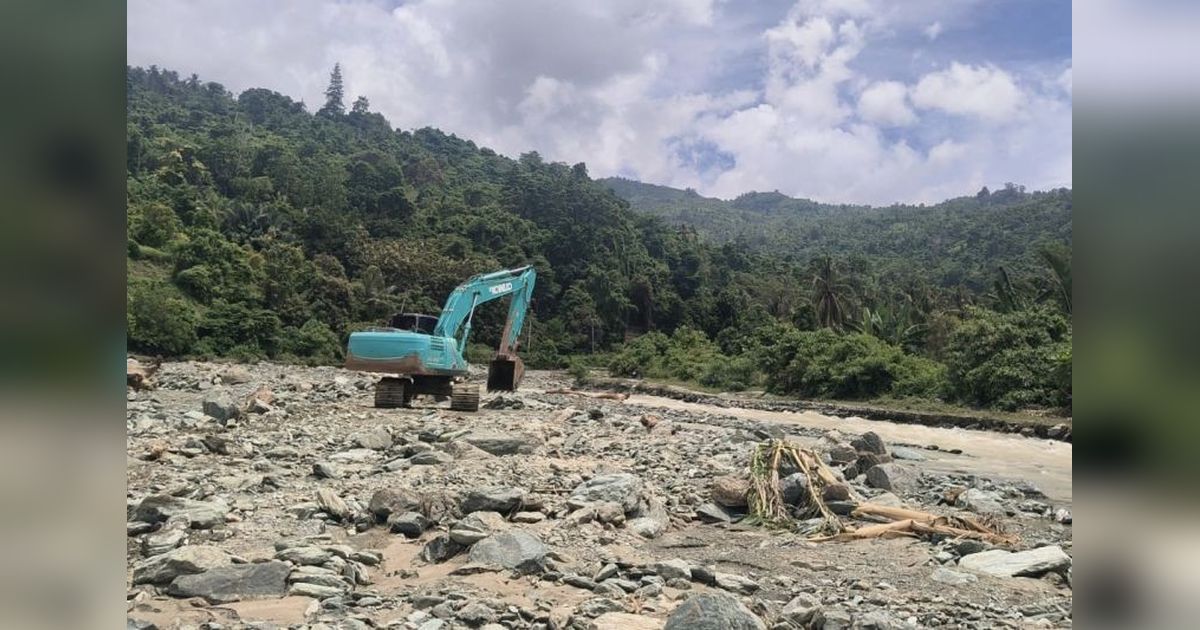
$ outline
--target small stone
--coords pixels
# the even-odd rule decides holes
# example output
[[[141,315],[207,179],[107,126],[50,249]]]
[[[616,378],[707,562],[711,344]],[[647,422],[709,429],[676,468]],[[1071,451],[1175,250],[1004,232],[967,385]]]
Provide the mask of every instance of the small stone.
[[[389,515],[387,522],[391,532],[401,534],[408,538],[417,538],[429,527],[429,521],[422,513],[412,511]]]
[[[757,582],[736,574],[720,573],[715,573],[715,583],[718,588],[742,594],[750,594],[756,591],[760,588]]]
[[[596,572],[592,579],[595,582],[601,582],[614,576],[617,575],[619,569],[617,565],[613,563],[608,563]]]
[[[659,562],[654,565],[654,572],[665,580],[669,580],[675,578],[692,579],[692,567],[687,561],[677,558]]]
[[[823,610],[815,616],[815,620],[814,627],[822,628],[822,630],[848,630],[852,627],[853,621],[852,617],[848,612],[838,609],[832,610]]]
[[[215,394],[205,398],[202,404],[203,413],[208,416],[213,418],[222,423],[238,418],[241,414],[241,410],[231,397],[225,394]]]
[[[790,505],[799,505],[802,500],[807,502],[809,491],[808,487],[809,483],[807,475],[798,472],[779,479],[779,489],[784,503]]]
[[[790,622],[798,627],[804,627],[821,610],[821,601],[816,597],[807,593],[800,593],[787,603],[780,613],[782,618]]]
[[[221,372],[220,377],[223,384],[243,384],[251,381],[253,377],[248,370],[239,366],[233,366]]]
[[[732,516],[722,507],[713,502],[708,502],[696,509],[696,514],[699,519],[705,522],[712,523],[732,523]]]
[[[368,510],[373,513],[380,522],[385,522],[392,513],[399,513],[411,511],[420,511],[422,501],[420,495],[413,491],[403,488],[380,489],[373,494],[369,502]]]
[[[518,523],[537,523],[542,521],[546,518],[544,514],[540,512],[524,511],[526,512],[518,512],[512,516],[512,521]]]
[[[674,610],[668,618],[664,626],[664,630],[766,630],[765,624],[739,601],[728,595],[713,593],[694,595]]]
[[[374,450],[384,450],[390,448],[393,444],[393,437],[386,427],[378,425],[370,429],[350,435],[350,442],[357,447]]]
[[[507,432],[502,433],[494,432],[478,432],[474,431],[462,437],[462,440],[481,450],[496,456],[527,454],[533,454],[541,443],[540,438],[531,434]]]
[[[475,602],[465,605],[456,612],[455,617],[469,625],[475,626],[480,625],[494,621],[497,617],[495,612],[491,608],[480,602]]]
[[[334,517],[337,520],[346,520],[351,511],[346,502],[337,495],[331,488],[325,487],[320,487],[317,492],[317,502],[320,506],[322,510]]]
[[[445,561],[462,551],[466,547],[453,541],[447,534],[442,534],[435,537],[428,542],[422,550],[421,557],[425,562],[432,563],[440,563]]]
[[[277,551],[275,555],[275,559],[291,562],[298,565],[321,565],[328,561],[332,554],[328,551],[319,547],[306,545],[290,547]]]
[[[744,508],[747,504],[747,495],[750,489],[750,484],[748,480],[735,476],[722,476],[714,479],[712,483],[711,496],[714,503],[727,508]]]
[[[931,579],[944,584],[955,585],[962,585],[977,582],[978,578],[973,574],[956,571],[943,567],[939,567],[932,572]]]
[[[572,574],[573,575],[564,576],[562,580],[563,583],[574,587],[590,591],[596,588],[597,584],[595,580],[590,579],[583,576]]]
[[[225,523],[225,517],[230,508],[223,503],[215,501],[210,502],[193,500],[169,495],[152,495],[143,499],[135,510],[133,520],[157,523],[174,518],[185,519],[193,529],[209,529]]]
[[[894,459],[898,460],[919,461],[925,461],[927,458],[920,451],[908,447],[898,446],[893,446],[890,453]]]
[[[997,493],[984,491],[974,488],[969,488],[959,494],[955,501],[956,505],[981,515],[1002,516],[1007,513],[1001,502],[1001,498]]]
[[[451,525],[449,532],[450,539],[457,543],[464,545],[471,545],[495,533],[506,529],[510,526],[499,513],[491,511],[478,511],[470,514]]]
[[[345,593],[347,589],[331,586],[327,586],[305,582],[296,582],[291,585],[287,591],[289,595],[310,597],[321,600],[339,596]]]
[[[470,491],[461,503],[461,509],[464,514],[480,511],[488,511],[504,513],[516,510],[522,505],[522,500],[526,493],[523,489],[505,486],[494,486]]]
[[[313,474],[318,478],[337,479],[341,477],[341,471],[335,464],[328,462],[317,462],[313,464]]]
[[[410,462],[414,465],[437,465],[450,463],[454,461],[454,457],[446,453],[439,451],[430,450],[415,454],[410,458]]]

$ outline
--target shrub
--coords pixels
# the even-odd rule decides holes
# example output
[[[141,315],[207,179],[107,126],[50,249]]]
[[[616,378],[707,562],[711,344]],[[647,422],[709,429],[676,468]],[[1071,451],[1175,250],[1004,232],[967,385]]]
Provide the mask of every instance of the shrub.
[[[730,391],[742,391],[751,387],[758,382],[759,374],[756,361],[752,356],[744,355],[739,357],[729,358],[722,356],[709,362],[699,380],[701,384]]]
[[[954,398],[974,405],[998,407],[1009,410],[1032,406],[1062,407],[1071,405],[1070,370],[1071,343],[1069,322],[1060,314],[1046,307],[1035,307],[1007,313],[999,313],[981,309],[973,311],[970,317],[959,324],[951,334],[946,347],[946,360],[950,392]]]
[[[176,356],[190,352],[197,339],[196,332],[197,315],[193,306],[169,285],[160,281],[143,281],[130,284],[127,302],[127,325],[128,345],[133,349],[149,353]]]
[[[793,329],[782,335],[777,344],[765,352],[764,362],[767,367],[767,384],[770,391],[807,396],[852,399],[873,398],[886,395],[921,396],[934,396],[942,387],[942,368],[935,362],[905,354],[900,348],[865,333],[840,334],[828,329],[816,331],[798,331]]]

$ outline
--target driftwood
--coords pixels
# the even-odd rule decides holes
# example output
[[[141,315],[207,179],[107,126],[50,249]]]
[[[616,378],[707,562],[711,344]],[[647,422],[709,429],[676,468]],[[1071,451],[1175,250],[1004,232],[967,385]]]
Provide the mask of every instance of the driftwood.
[[[912,537],[933,536],[942,536],[963,539],[976,539],[998,544],[1013,544],[1017,542],[1016,537],[996,531],[975,519],[967,515],[944,516],[909,509],[865,503],[858,506],[851,514],[857,517],[876,517],[886,519],[890,522],[851,529],[841,533],[812,539],[818,541],[843,541],[885,537],[908,536]]]
[[[137,391],[153,389],[155,385],[153,378],[161,366],[161,360],[158,360],[153,363],[143,363],[131,357],[127,359],[127,386]]]

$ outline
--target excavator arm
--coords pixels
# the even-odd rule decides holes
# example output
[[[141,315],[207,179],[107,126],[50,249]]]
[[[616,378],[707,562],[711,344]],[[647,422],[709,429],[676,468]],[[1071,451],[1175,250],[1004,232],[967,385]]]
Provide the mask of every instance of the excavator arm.
[[[496,355],[489,366],[488,390],[515,390],[523,375],[523,363],[516,353],[523,324],[530,305],[536,276],[535,270],[530,266],[473,276],[453,291],[447,299],[434,332],[436,336],[452,337],[457,340],[460,353],[465,353],[471,329],[471,322],[475,309],[481,304],[507,296],[512,296],[502,338]]]

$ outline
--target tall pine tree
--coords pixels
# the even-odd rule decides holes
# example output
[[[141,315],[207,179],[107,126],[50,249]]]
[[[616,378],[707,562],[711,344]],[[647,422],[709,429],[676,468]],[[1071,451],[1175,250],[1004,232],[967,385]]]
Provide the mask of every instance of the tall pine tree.
[[[324,105],[318,112],[318,114],[331,117],[344,115],[345,111],[345,107],[343,102],[344,92],[343,80],[339,62],[335,64],[330,76],[330,81],[325,93],[326,101]]]

